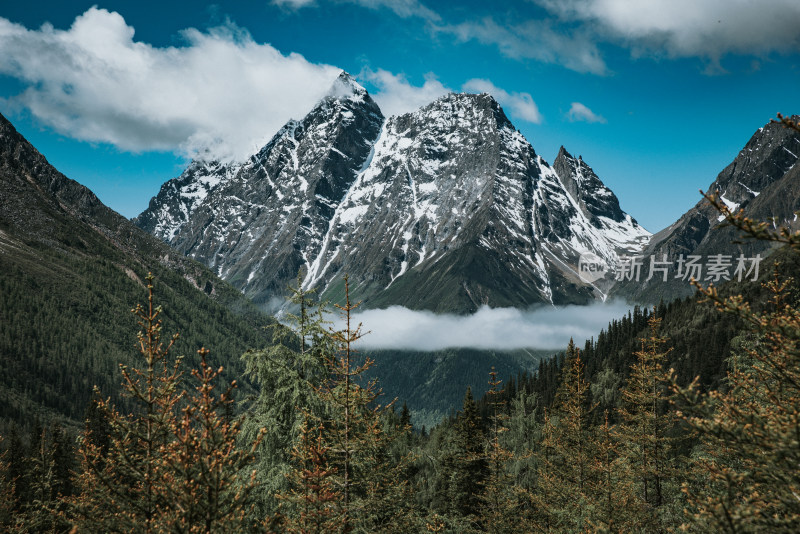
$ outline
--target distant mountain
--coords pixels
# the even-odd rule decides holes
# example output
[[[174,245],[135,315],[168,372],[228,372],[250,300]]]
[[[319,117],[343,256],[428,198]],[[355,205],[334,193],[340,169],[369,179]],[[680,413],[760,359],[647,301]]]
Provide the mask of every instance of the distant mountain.
[[[261,327],[272,322],[238,292],[199,263],[180,255],[101,203],[91,191],[60,173],[0,115],[0,325],[0,426],[11,419],[30,425],[35,415],[61,417],[74,422],[82,421],[94,384],[99,386],[104,396],[116,396],[121,380],[117,363],[136,364],[135,335],[139,328],[130,308],[146,300],[144,277],[151,270],[156,278],[156,300],[164,306],[164,335],[178,331],[181,337],[175,348],[192,362],[195,352],[203,345],[210,349],[213,362],[226,366],[226,379],[238,378],[246,392],[250,387],[242,381],[240,356],[248,347],[264,347],[269,337]]]
[[[775,122],[770,122],[757,130],[732,162],[716,178],[707,189],[707,193],[717,193],[729,209],[740,210],[747,216],[757,220],[774,220],[776,226],[787,226],[795,229],[800,228],[795,212],[800,210],[800,167],[797,163],[800,152],[800,134]],[[703,198],[676,222],[653,236],[642,254],[644,258],[642,281],[629,280],[614,287],[614,294],[641,302],[656,303],[662,299],[667,302],[675,298],[692,294],[695,290],[684,280],[676,279],[678,261],[682,254],[685,260],[689,255],[701,256],[701,263],[705,265],[710,257],[717,255],[730,256],[732,274],[738,257],[752,258],[759,254],[765,258],[773,246],[769,242],[741,241],[739,231],[723,225],[722,216]],[[667,261],[675,270],[668,273],[669,279],[665,282],[657,275],[648,283],[643,280],[648,276],[650,256],[661,262],[666,254]],[[702,282],[708,283],[709,272],[702,273]]]
[[[335,300],[342,298],[344,274],[349,274],[353,291],[369,308],[397,304],[412,308],[466,313],[486,304],[493,306],[526,306],[539,303],[584,303],[606,296],[576,275],[579,255],[589,251],[610,262],[640,250],[651,235],[620,209],[618,200],[583,161],[562,150],[551,168],[511,123],[491,95],[449,94],[414,112],[386,119],[365,89],[343,72],[327,95],[302,121],[291,121],[244,164],[193,162],[181,176],[167,182],[135,222],[188,256],[203,262],[262,306],[272,306],[299,269],[306,273],[305,286],[318,288],[323,296]]]

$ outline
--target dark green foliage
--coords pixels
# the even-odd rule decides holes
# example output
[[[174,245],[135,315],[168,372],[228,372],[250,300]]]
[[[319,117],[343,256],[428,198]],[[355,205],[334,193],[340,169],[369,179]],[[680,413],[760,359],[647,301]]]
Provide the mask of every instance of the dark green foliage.
[[[65,507],[62,499],[73,494],[74,486],[73,471],[76,467],[73,445],[74,437],[57,422],[43,426],[37,421],[31,434],[20,436],[14,426],[7,442],[0,443],[0,475],[0,530],[12,532],[60,532],[69,530],[68,524],[61,515]]]
[[[621,392],[621,402],[618,411],[619,423],[614,431],[620,442],[620,454],[624,456],[639,512],[634,523],[643,529],[654,530],[678,527],[681,518],[680,481],[685,480],[687,462],[677,449],[678,419],[674,408],[669,402],[672,396],[668,386],[670,378],[669,371],[664,368],[668,352],[663,349],[666,339],[659,334],[660,318],[650,317],[648,335],[641,339],[640,349],[635,354],[637,360],[632,366],[627,382]]]
[[[61,519],[68,519],[76,532],[218,532],[241,531],[249,525],[250,497],[254,484],[252,477],[242,476],[253,463],[253,451],[258,444],[258,438],[248,446],[236,447],[241,421],[233,418],[232,393],[235,385],[215,393],[223,368],[212,369],[207,361],[208,350],[199,349],[200,365],[191,374],[193,388],[184,389],[183,357],[171,354],[177,334],[168,341],[162,341],[161,307],[155,305],[153,275],[147,274],[147,304],[133,309],[141,329],[136,336],[140,359],[135,366],[121,365],[124,395],[132,409],[125,415],[107,400],[98,399],[79,448],[80,469],[76,495],[59,500],[67,508]],[[53,456],[58,450],[55,444],[49,448]]]
[[[244,367],[237,357],[249,347],[268,345],[268,336],[259,327],[272,322],[239,293],[200,264],[182,256],[101,203],[91,191],[61,174],[0,115],[0,434],[7,434],[7,422],[15,421],[29,431],[36,416],[47,420],[57,416],[74,428],[79,426],[95,385],[118,400],[119,384],[118,363],[132,363],[132,344],[137,327],[127,310],[146,295],[144,279],[149,271],[157,277],[157,287],[168,324],[183,334],[175,349],[192,357],[204,345],[225,365],[228,379],[241,375]]]
[[[567,349],[561,384],[558,388],[552,408],[545,416],[542,432],[542,439],[538,453],[538,477],[534,500],[540,515],[539,524],[549,529],[567,532],[579,532],[587,527],[588,511],[595,481],[593,466],[596,445],[588,416],[594,407],[589,403],[589,384],[585,377],[584,368],[580,353],[571,340]]]
[[[474,528],[479,520],[484,485],[488,475],[488,466],[485,450],[484,424],[478,411],[477,405],[472,395],[471,389],[467,388],[462,408],[450,426],[449,436],[445,434],[448,443],[442,444],[438,460],[437,476],[432,506],[435,511],[444,516],[450,515],[465,520]]]
[[[547,362],[554,351],[544,350],[491,351],[483,350],[455,348],[436,351],[410,351],[370,350],[369,355],[377,364],[365,373],[368,379],[379,379],[384,396],[390,399],[397,398],[406,403],[413,416],[414,426],[430,428],[440,423],[442,419],[461,407],[465,388],[470,387],[476,397],[480,397],[487,391],[486,374],[492,366],[496,369],[499,377],[510,377],[522,372],[527,376],[534,374],[540,363]],[[507,389],[514,390],[517,381],[506,381]]]
[[[91,398],[93,385],[115,396],[119,386],[118,363],[131,363],[131,343],[137,326],[128,313],[130,303],[141,299],[146,293],[141,281],[146,274],[145,268],[135,264],[128,268],[113,260],[70,254],[60,250],[42,248],[34,254],[0,255],[0,315],[3,325],[0,331],[0,420],[30,421],[39,410],[65,417],[74,423],[81,420]],[[236,357],[248,347],[268,344],[267,335],[258,327],[271,321],[255,313],[239,315],[197,290],[177,273],[159,268],[159,289],[166,311],[165,320],[183,334],[175,347],[177,351],[192,354],[203,345],[210,347],[226,365],[228,377],[239,376],[244,369]]]
[[[675,369],[678,384],[687,385],[697,377],[702,391],[721,387],[728,368],[727,358],[730,353],[732,340],[747,330],[746,325],[737,317],[720,313],[699,295],[657,306],[653,311],[636,306],[629,314],[612,322],[594,338],[585,342],[581,355],[585,368],[586,379],[592,381],[591,400],[601,407],[592,413],[592,424],[602,424],[603,413],[614,401],[613,385],[625,383],[634,362],[640,339],[645,336],[649,319],[654,315],[661,320],[660,333],[665,338],[664,351],[669,352],[664,367]],[[800,254],[788,248],[778,250],[762,262],[759,283],[747,282],[728,282],[720,288],[720,296],[740,294],[757,309],[761,309],[768,303],[770,296],[760,284],[776,267],[780,276],[800,279]],[[507,391],[523,391],[538,398],[542,408],[552,406],[560,380],[560,375],[564,362],[564,353],[560,353],[551,358],[541,359],[536,373],[524,372],[507,379]],[[787,295],[788,303],[800,303],[800,293],[794,289]],[[479,404],[483,417],[488,413],[486,399],[480,399]],[[508,403],[514,397],[506,393],[505,399]],[[610,414],[612,422],[616,421],[613,410]]]
[[[297,315],[289,314],[287,318],[288,327],[279,324],[271,325],[272,345],[261,350],[247,351],[242,358],[246,366],[246,373],[259,387],[259,394],[249,407],[242,434],[243,439],[251,441],[264,429],[269,429],[257,451],[258,465],[257,478],[259,485],[257,492],[258,515],[265,517],[276,513],[278,505],[275,496],[288,490],[287,476],[290,471],[294,445],[301,436],[301,429],[305,427],[307,440],[311,440],[308,417],[323,417],[324,405],[319,399],[317,391],[328,377],[326,359],[332,350],[322,313],[324,306],[311,300],[312,293],[303,291],[299,276],[296,287],[290,287],[290,301],[298,310]],[[306,445],[310,447],[313,443],[309,441]]]
[[[512,455],[509,462],[508,468],[515,484],[524,492],[529,493],[534,490],[536,482],[536,474],[538,466],[535,453],[541,440],[541,427],[537,397],[520,391],[511,401],[508,420],[508,431],[501,438],[501,443]]]
[[[310,345],[300,344],[302,350],[315,351],[324,363],[324,372],[319,385],[313,387],[312,392],[316,397],[311,404],[318,408],[314,414],[305,407],[298,407],[302,414],[299,435],[295,438],[289,475],[289,491],[281,494],[282,506],[280,511],[291,531],[316,532],[323,528],[339,532],[403,532],[410,515],[410,494],[406,476],[408,426],[402,426],[392,407],[379,404],[380,393],[375,382],[363,380],[363,374],[373,364],[369,358],[356,359],[356,352],[353,346],[363,335],[360,325],[352,323],[352,312],[359,306],[350,302],[348,281],[345,277],[345,305],[338,306],[345,326],[342,330],[330,330],[325,337]],[[301,319],[298,323],[297,336],[302,340],[305,336],[301,305]]]

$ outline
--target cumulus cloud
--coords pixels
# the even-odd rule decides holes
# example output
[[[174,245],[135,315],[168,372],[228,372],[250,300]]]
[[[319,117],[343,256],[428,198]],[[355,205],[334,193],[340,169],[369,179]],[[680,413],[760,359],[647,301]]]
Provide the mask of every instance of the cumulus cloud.
[[[332,66],[313,64],[297,54],[284,55],[269,44],[257,44],[247,32],[230,24],[204,32],[194,29],[183,30],[184,46],[160,48],[134,39],[134,30],[119,14],[94,7],[77,17],[69,30],[58,30],[47,24],[34,31],[0,17],[0,73],[14,77],[28,86],[22,93],[11,98],[7,105],[26,107],[38,120],[65,135],[79,140],[109,143],[128,151],[160,150],[182,152],[191,156],[200,150],[209,150],[208,156],[226,159],[244,157],[252,153],[289,119],[303,117],[324,94],[341,70]]]
[[[605,118],[594,113],[593,111],[583,104],[579,102],[572,102],[571,106],[566,115],[568,119],[572,122],[604,123],[607,122]]]
[[[396,305],[382,310],[367,310],[354,316],[355,321],[363,323],[363,329],[371,332],[360,341],[362,348],[381,349],[402,349],[432,351],[448,348],[472,348],[492,350],[510,350],[522,348],[551,349],[564,349],[571,337],[580,345],[586,339],[597,335],[613,319],[619,318],[629,310],[628,304],[613,302],[586,306],[550,307],[527,311],[511,308],[491,308],[484,306],[471,316],[441,315],[425,311],[413,311]]]
[[[338,3],[344,3],[355,4],[370,9],[378,9],[385,8],[390,10],[402,18],[417,17],[432,21],[440,20],[440,16],[435,12],[428,8],[417,0],[333,0]],[[316,0],[273,0],[273,3],[284,8],[295,9],[316,5]]]
[[[414,111],[451,91],[446,87],[432,74],[426,75],[422,86],[414,86],[407,80],[403,74],[395,74],[383,69],[375,70],[365,69],[359,74],[359,78],[368,81],[374,85],[378,90],[373,96],[385,116],[398,115]]]
[[[542,117],[536,104],[530,94],[526,92],[514,92],[510,93],[494,85],[490,80],[484,79],[471,79],[463,84],[462,89],[467,92],[482,93],[489,93],[514,117],[530,122],[538,124],[542,122]]]
[[[454,35],[460,42],[474,40],[483,44],[496,46],[502,54],[513,59],[531,59],[547,63],[557,64],[580,73],[607,74],[608,70],[599,50],[587,31],[566,31],[554,28],[552,20],[530,20],[519,24],[505,25],[498,24],[494,19],[488,17],[478,21],[470,21],[454,25],[444,25],[436,27],[437,31]]]
[[[786,52],[800,49],[800,4],[795,0],[771,0],[767,2],[748,0],[638,0],[634,2],[627,0],[535,0],[564,20],[585,22],[598,28],[600,32],[622,40],[633,46],[636,53],[659,52],[674,57],[702,56],[714,62],[729,52],[750,55],[763,55],[773,52]]]

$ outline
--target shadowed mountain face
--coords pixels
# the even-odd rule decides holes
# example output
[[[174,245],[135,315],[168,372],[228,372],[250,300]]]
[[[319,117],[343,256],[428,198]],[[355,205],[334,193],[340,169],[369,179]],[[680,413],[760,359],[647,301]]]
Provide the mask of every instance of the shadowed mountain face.
[[[100,202],[91,191],[60,173],[0,115],[0,321],[4,335],[0,335],[0,422],[11,419],[29,424],[35,415],[46,418],[54,416],[80,422],[96,384],[104,396],[116,396],[121,380],[118,363],[140,365],[135,348],[137,325],[130,308],[146,301],[145,278],[149,271],[156,275],[156,298],[164,306],[165,336],[177,331],[182,334],[175,351],[190,358],[202,345],[210,348],[215,362],[225,366],[228,380],[241,375],[240,355],[248,348],[265,346],[269,341],[260,326],[272,322],[235,290],[202,265],[179,254]]]
[[[181,176],[166,183],[136,223],[191,257],[200,260],[260,304],[267,305],[284,294],[286,285],[302,269],[306,284],[334,300],[342,298],[344,273],[350,274],[352,291],[370,307],[398,304],[412,308],[466,313],[486,304],[493,306],[525,306],[537,303],[585,303],[604,296],[576,274],[579,255],[589,251],[610,262],[641,249],[650,235],[621,210],[616,198],[585,163],[562,150],[551,168],[509,121],[496,101],[490,95],[449,94],[414,112],[385,119],[369,94],[344,72],[328,94],[302,121],[289,121],[265,147],[243,164],[193,162]]]
[[[746,216],[758,220],[769,220],[774,218],[776,226],[800,227],[795,212],[800,210],[800,166],[796,165],[800,151],[800,134],[777,123],[771,122],[757,130],[737,156],[717,177],[707,190],[707,194],[716,193],[730,209],[742,211]],[[738,257],[752,258],[759,254],[764,258],[772,247],[768,242],[740,240],[738,230],[723,225],[721,215],[703,198],[676,222],[653,236],[643,253],[645,267],[649,268],[651,255],[661,262],[666,257],[668,262],[676,267],[679,257],[700,256],[704,265],[715,255],[731,256],[731,276]],[[654,303],[692,294],[695,290],[684,280],[676,279],[677,272],[670,272],[668,282],[656,278],[649,283],[629,281],[620,284],[614,288],[614,293],[640,302]],[[710,275],[706,270],[700,281],[707,283],[713,280],[705,280]]]

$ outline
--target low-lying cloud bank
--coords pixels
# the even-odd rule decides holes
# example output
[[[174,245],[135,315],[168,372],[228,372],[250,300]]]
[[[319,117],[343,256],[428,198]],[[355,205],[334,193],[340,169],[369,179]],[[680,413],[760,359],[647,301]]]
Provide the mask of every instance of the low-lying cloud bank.
[[[363,323],[363,330],[371,332],[358,343],[361,349],[398,349],[432,351],[450,348],[469,348],[493,350],[509,350],[525,348],[546,349],[564,349],[572,337],[581,347],[585,340],[598,334],[611,320],[621,318],[631,308],[627,303],[616,301],[585,306],[543,307],[528,311],[512,308],[497,308],[481,307],[475,314],[463,316],[411,310],[398,306],[377,310],[368,310],[355,314],[355,321]],[[336,327],[342,326],[337,319]]]

